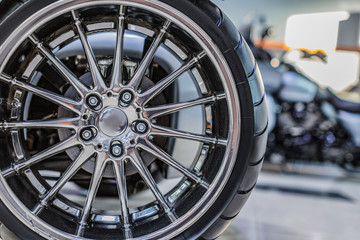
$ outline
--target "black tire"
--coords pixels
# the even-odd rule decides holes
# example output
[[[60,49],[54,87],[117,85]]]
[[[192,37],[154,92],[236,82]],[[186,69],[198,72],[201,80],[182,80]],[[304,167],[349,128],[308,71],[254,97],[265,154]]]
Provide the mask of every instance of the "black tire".
[[[206,32],[222,54],[230,70],[236,85],[236,91],[239,98],[241,122],[239,149],[231,149],[237,152],[236,162],[226,183],[220,194],[211,206],[197,221],[173,239],[215,239],[220,236],[239,213],[250,195],[256,183],[263,161],[267,138],[267,122],[266,101],[264,97],[264,89],[260,73],[253,56],[246,42],[226,15],[216,6],[207,0],[159,0],[186,15]],[[0,17],[0,47],[4,44],[6,40],[25,20],[34,15],[40,10],[57,1],[52,0],[37,1],[33,0],[15,1],[5,0],[0,3],[1,12]],[[0,201],[0,221],[21,239],[40,239],[54,237],[47,233],[41,232],[35,228],[31,229],[27,226],[11,212],[6,204]],[[2,151],[0,159],[9,159],[11,155],[8,148],[2,144]],[[6,88],[1,85],[1,98],[6,97]],[[0,116],[4,118],[6,109],[1,109]],[[1,144],[6,140],[4,134],[1,134]],[[0,58],[0,67],[4,59],[4,53]],[[4,52],[11,50],[6,48]],[[3,163],[0,167],[4,169]]]

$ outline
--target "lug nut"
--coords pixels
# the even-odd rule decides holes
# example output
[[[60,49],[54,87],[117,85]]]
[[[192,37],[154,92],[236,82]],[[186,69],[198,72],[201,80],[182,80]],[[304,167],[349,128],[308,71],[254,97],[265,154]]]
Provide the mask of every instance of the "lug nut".
[[[123,91],[120,95],[120,99],[119,97],[121,103],[123,104],[121,105],[128,105],[132,102],[133,98],[133,93],[131,91],[127,90]]]
[[[98,101],[96,97],[92,96],[89,98],[89,104],[92,106],[97,106],[98,105]]]
[[[98,96],[94,95],[90,95],[89,97],[88,95],[87,102],[86,100],[88,106],[92,109],[95,110],[100,110],[102,105],[101,99]]]
[[[82,130],[81,129],[80,135],[81,139],[85,141],[89,141],[93,139],[96,135],[96,130],[94,130],[91,128],[86,128]]]
[[[123,147],[121,142],[120,141],[116,141],[112,143],[110,147],[110,154],[115,157],[120,157],[123,153]]]
[[[140,133],[138,134],[143,134],[147,132],[148,130],[148,124],[144,121],[136,121],[134,127],[135,132]]]

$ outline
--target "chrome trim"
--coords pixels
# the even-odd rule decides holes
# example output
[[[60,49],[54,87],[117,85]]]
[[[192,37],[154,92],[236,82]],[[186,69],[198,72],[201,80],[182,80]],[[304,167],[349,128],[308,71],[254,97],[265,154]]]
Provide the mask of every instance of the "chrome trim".
[[[171,239],[188,228],[202,216],[217,199],[231,174],[236,158],[240,137],[240,106],[235,84],[230,70],[220,50],[213,44],[212,40],[198,25],[185,15],[170,6],[158,1],[152,0],[114,1],[94,1],[84,0],[80,2],[67,0],[63,0],[50,5],[41,10],[31,17],[17,28],[4,42],[0,49],[0,59],[7,63],[13,52],[25,38],[35,31],[35,29],[48,21],[53,17],[77,8],[106,3],[130,5],[143,8],[165,17],[187,31],[196,41],[200,43],[213,63],[217,70],[224,85],[226,98],[229,108],[230,125],[231,132],[227,140],[221,140],[220,143],[227,143],[227,147],[224,156],[225,161],[221,166],[217,175],[204,196],[194,207],[179,219],[174,220],[174,223],[167,226],[159,231],[144,236],[140,239]],[[64,239],[70,236],[52,227],[34,215],[19,201],[9,201],[17,198],[2,175],[0,177],[0,197],[9,210],[13,212],[24,224],[42,236],[47,238],[58,239]],[[18,42],[13,45],[9,43],[17,38]],[[5,65],[3,64],[0,69],[0,72],[3,72]],[[29,26],[29,23],[37,23]],[[13,50],[9,49],[10,45]]]

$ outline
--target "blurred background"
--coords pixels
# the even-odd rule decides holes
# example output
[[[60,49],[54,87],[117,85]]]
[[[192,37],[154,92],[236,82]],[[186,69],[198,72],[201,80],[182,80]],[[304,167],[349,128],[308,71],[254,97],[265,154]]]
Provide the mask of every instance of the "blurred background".
[[[257,0],[247,1],[241,0],[213,0],[239,28],[254,54],[263,77],[267,97],[269,116],[269,140],[266,159],[257,185],[252,195],[239,216],[220,239],[269,240],[295,239],[299,240],[360,239],[360,86],[359,82],[360,52],[360,0]]]

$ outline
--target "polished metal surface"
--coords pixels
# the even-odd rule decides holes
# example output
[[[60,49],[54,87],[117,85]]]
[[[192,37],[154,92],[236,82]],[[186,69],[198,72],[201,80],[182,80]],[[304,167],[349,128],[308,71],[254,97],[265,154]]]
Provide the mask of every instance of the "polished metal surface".
[[[45,129],[64,129],[59,142],[29,157],[18,159],[8,167],[0,171],[0,197],[6,205],[20,221],[43,237],[50,239],[78,239],[85,238],[90,219],[95,219],[105,227],[114,227],[111,223],[115,221],[124,230],[123,239],[171,239],[185,230],[198,220],[211,206],[220,194],[230,175],[236,159],[240,133],[240,113],[239,100],[231,73],[223,56],[214,43],[200,27],[185,15],[163,3],[154,0],[114,1],[92,1],[86,0],[81,2],[67,1],[56,2],[39,11],[16,29],[0,48],[0,57],[3,61],[0,67],[0,80],[14,87],[33,93],[66,109],[71,113],[60,118],[35,120],[21,120],[21,116],[8,122],[2,122],[1,126],[3,130]],[[29,39],[37,51],[51,63],[79,97],[74,98],[49,91],[30,83],[9,77],[3,72],[10,57],[25,39]],[[36,36],[35,30],[64,13],[70,13],[76,34],[86,57],[91,78],[90,86],[80,80],[45,43]],[[114,24],[92,25],[90,29],[116,26],[116,42],[110,84],[107,85],[90,42],[86,25],[79,16],[79,12],[82,8],[95,6],[98,4],[118,7],[118,17]],[[164,22],[156,29],[151,29],[153,41],[130,78],[128,83],[124,83],[121,64],[123,60],[125,35],[138,37],[130,32],[135,29],[142,30],[145,26],[129,27],[125,32],[126,7],[134,7],[143,9],[163,18]],[[203,50],[187,58],[179,56],[181,60],[172,62],[165,58],[158,62],[166,69],[171,69],[166,77],[158,81],[143,91],[140,90],[141,83],[154,59],[162,59],[156,55],[158,50],[169,51],[163,44],[171,28],[174,24],[195,40]],[[173,84],[181,90],[184,83],[176,82],[182,75],[189,74],[202,62],[203,58],[208,58],[217,73],[223,92],[207,91],[196,85],[197,97],[188,99],[179,91],[179,102],[156,106],[147,105]],[[204,106],[211,106],[220,102],[228,111],[227,121],[217,123],[229,129],[226,136],[207,135],[205,128],[192,132],[185,127],[179,127],[183,123],[181,114],[178,114],[178,127],[157,125],[158,118],[195,107],[201,110],[199,119],[187,121],[194,125],[204,126]],[[76,156],[57,180],[46,188],[36,181],[36,175],[29,170],[31,166],[70,149],[76,149]],[[179,171],[187,180],[181,180],[173,192],[161,190],[148,167],[151,162],[145,161],[144,152],[152,155],[165,164]],[[154,201],[138,207],[130,207],[129,198],[127,194],[126,172],[130,163],[153,194]],[[89,186],[80,207],[69,199],[63,202],[57,197],[81,168],[92,174]],[[38,194],[38,203],[31,210],[19,201],[14,189],[7,184],[7,179],[15,175],[22,176],[25,170]],[[184,140],[194,142],[192,166],[183,166],[175,152],[167,153],[153,142],[154,137],[164,137],[168,139]],[[105,177],[115,178],[121,208],[115,209],[95,209],[96,197],[101,181]],[[76,217],[77,227],[71,232],[63,231],[38,216],[53,206]],[[216,148],[224,148],[223,157],[218,159],[221,163],[216,175],[211,180],[205,179],[201,170],[206,158],[207,150],[200,154],[199,150],[205,144],[209,144]],[[154,215],[169,222],[166,226],[152,224],[151,232],[141,233],[136,232],[136,226],[141,219],[155,220]],[[189,191],[189,184],[204,191],[200,198],[193,199],[186,196],[185,191]],[[179,216],[175,205],[176,201],[185,201],[190,207]],[[190,82],[195,78],[197,84],[210,80],[192,76]],[[58,44],[66,42],[64,38],[58,38]],[[72,34],[66,34],[67,40],[75,36]],[[120,94],[124,90],[131,94]],[[200,158],[199,165],[195,162]],[[95,129],[91,132],[85,129]],[[15,104],[18,109],[22,106]],[[177,54],[184,54],[176,50]]]
[[[317,240],[360,239],[360,232],[358,226],[360,219],[359,213],[360,209],[360,179],[358,174],[350,175],[335,165],[315,165],[297,164],[294,173],[279,171],[277,167],[265,163],[265,167],[249,200],[238,216],[218,239],[223,240]],[[160,209],[152,207],[132,215],[133,219],[144,219],[149,216],[154,216]],[[14,234],[3,226],[1,226],[1,240],[19,240]],[[94,221],[98,222],[115,220],[105,216],[99,215]],[[151,198],[151,194],[147,193],[141,197]]]
[[[98,123],[100,131],[110,137],[118,136],[119,135],[125,130],[128,124],[127,117],[125,113],[123,111],[118,108],[106,108],[101,112],[99,116]]]

